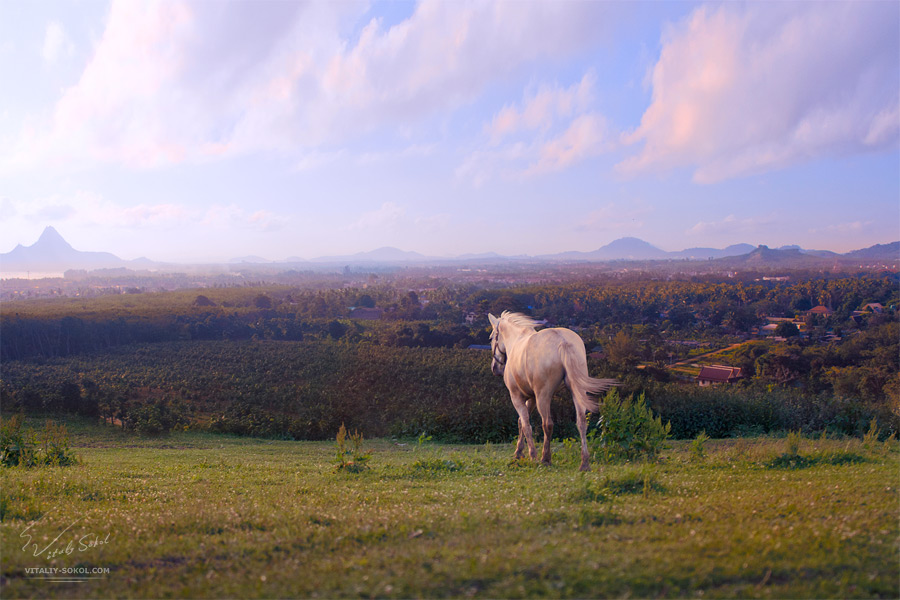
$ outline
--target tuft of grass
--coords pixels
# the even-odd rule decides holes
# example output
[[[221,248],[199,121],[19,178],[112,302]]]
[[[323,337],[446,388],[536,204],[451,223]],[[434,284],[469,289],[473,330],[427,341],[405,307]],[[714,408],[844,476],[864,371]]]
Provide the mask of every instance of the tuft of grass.
[[[786,450],[784,454],[787,456],[799,456],[799,452],[802,439],[802,435],[800,431],[795,432],[791,431],[787,433],[786,442]]]
[[[689,447],[690,451],[690,456],[692,461],[702,461],[706,456],[704,444],[710,439],[704,430],[698,434],[694,440],[692,440]]]
[[[363,451],[362,446],[363,436],[359,431],[349,434],[344,424],[342,423],[336,435],[336,447],[337,453],[336,458],[335,471],[339,472],[360,473],[370,468],[368,462],[372,455]],[[348,446],[348,438],[352,448]]]
[[[620,473],[613,475],[607,475],[599,480],[593,480],[581,474],[580,479],[569,497],[576,502],[609,502],[620,495],[633,495],[640,494],[645,498],[650,496],[651,492],[665,492],[665,487],[659,483],[656,471],[648,465],[643,465],[639,467],[627,467]]]

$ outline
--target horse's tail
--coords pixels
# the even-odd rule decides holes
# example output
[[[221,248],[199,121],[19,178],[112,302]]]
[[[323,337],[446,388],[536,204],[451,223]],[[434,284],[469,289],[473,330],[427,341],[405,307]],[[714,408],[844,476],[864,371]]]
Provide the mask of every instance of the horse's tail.
[[[595,413],[599,411],[599,405],[597,400],[590,396],[596,396],[620,384],[616,379],[597,379],[589,376],[585,351],[582,343],[579,348],[569,342],[561,344],[560,349],[561,358],[565,371],[566,380],[573,396],[574,401],[579,410]]]

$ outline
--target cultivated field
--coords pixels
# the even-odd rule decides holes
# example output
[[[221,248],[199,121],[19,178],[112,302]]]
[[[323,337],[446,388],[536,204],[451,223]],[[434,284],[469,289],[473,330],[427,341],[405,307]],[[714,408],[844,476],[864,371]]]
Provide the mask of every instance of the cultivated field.
[[[645,464],[594,465],[593,473],[578,474],[575,448],[559,443],[551,468],[511,462],[511,445],[453,446],[421,441],[364,440],[362,450],[371,455],[363,472],[336,471],[336,443],[259,440],[188,432],[157,439],[125,437],[117,431],[76,424],[69,426],[79,463],[73,467],[0,468],[3,598],[326,597],[667,597],[898,598],[898,471],[900,456],[895,442],[852,439],[761,438],[707,441],[703,452],[689,442],[671,442],[659,461]],[[76,577],[79,581],[55,582],[52,577]]]

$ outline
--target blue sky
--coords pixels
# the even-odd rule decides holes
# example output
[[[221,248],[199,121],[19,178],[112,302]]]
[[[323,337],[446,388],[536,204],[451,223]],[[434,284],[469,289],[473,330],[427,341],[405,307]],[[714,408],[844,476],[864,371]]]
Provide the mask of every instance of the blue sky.
[[[571,250],[590,251],[624,236],[636,236],[666,250],[745,243],[845,251],[900,239],[900,3],[894,2],[473,2],[166,2],[0,2],[0,252],[34,241],[51,224],[76,248],[182,262],[222,260],[252,254],[274,260],[354,253],[388,245],[437,256],[491,251],[533,255]]]

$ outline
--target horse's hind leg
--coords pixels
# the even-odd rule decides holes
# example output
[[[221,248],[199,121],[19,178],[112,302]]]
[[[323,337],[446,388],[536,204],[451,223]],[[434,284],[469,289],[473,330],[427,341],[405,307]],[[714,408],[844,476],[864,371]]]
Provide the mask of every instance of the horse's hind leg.
[[[551,451],[550,447],[553,433],[553,423],[551,411],[551,406],[552,392],[543,391],[538,393],[537,405],[539,413],[542,419],[542,426],[544,435],[541,462],[546,465],[551,464]]]
[[[587,422],[585,414],[576,403],[576,413],[577,427],[580,435],[581,443],[581,460],[580,471],[590,471],[590,456],[586,438]]]
[[[534,405],[534,401],[511,393],[511,400],[519,416],[519,435],[516,449],[515,458],[519,459],[523,457],[523,452],[526,441],[532,459],[536,458],[536,450],[533,438],[532,429],[530,423],[530,412]]]

